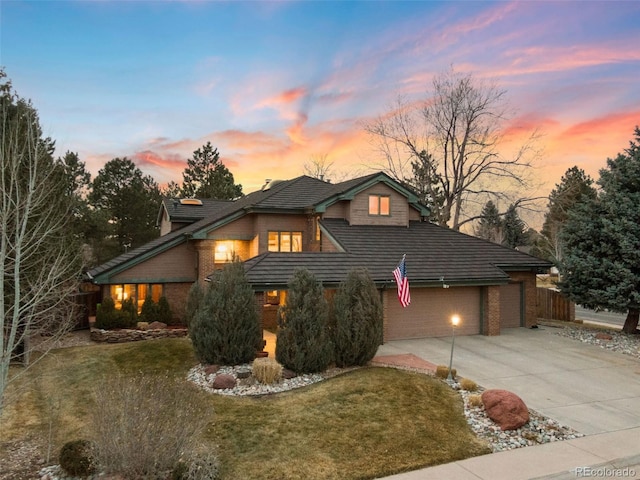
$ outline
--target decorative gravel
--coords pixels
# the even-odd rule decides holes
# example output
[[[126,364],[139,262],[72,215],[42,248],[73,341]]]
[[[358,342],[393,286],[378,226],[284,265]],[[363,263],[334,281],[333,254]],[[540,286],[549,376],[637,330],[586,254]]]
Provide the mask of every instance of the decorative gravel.
[[[471,407],[468,400],[470,395],[482,393],[482,388],[475,392],[468,392],[460,389],[459,384],[454,383],[450,386],[461,394],[464,404],[464,413],[468,423],[477,436],[488,443],[492,451],[496,452],[540,444],[581,437],[582,435],[574,430],[542,415],[530,409],[530,421],[520,429],[509,431],[502,431],[486,414],[483,407]],[[303,375],[269,385],[260,384],[251,377],[242,379],[238,377],[238,373],[250,371],[251,367],[247,364],[233,367],[222,367],[215,373],[206,375],[202,366],[196,366],[189,371],[187,379],[209,392],[222,395],[256,396],[282,392],[310,385],[353,369],[334,369],[318,374]],[[211,387],[216,375],[221,373],[234,375],[238,383],[234,389],[215,389]],[[427,374],[432,373],[413,369],[407,369]]]
[[[571,338],[586,343],[598,346],[605,349],[624,354],[640,359],[640,334],[629,334],[613,329],[609,329],[568,326],[560,329],[556,334],[564,337]],[[610,335],[611,339],[596,338],[597,335],[602,333]]]

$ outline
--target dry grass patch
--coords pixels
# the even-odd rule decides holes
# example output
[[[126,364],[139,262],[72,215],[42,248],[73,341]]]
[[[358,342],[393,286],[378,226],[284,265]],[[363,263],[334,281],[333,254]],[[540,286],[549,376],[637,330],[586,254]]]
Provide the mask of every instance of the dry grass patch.
[[[359,479],[372,478],[457,460],[489,452],[487,447],[476,439],[465,421],[460,397],[443,383],[424,375],[385,368],[370,368],[357,370],[301,390],[258,399],[218,397],[213,399],[217,415],[211,439],[220,443],[223,478],[252,478],[271,479],[294,478],[321,479]]]
[[[205,427],[199,440],[206,450],[219,452],[221,479],[255,478],[266,479],[301,478],[308,479],[367,479],[457,460],[489,452],[488,448],[473,435],[464,418],[461,398],[444,383],[425,375],[388,368],[363,368],[304,388],[280,394],[257,398],[217,396],[196,390],[199,406],[197,420]],[[87,436],[90,413],[94,407],[93,392],[96,382],[105,375],[169,375],[175,379],[175,388],[187,387],[186,373],[196,362],[189,339],[164,339],[117,345],[101,345],[71,348],[55,351],[11,387],[12,401],[1,418],[2,442],[32,438],[45,439],[52,430],[52,464],[64,442]],[[56,398],[56,408],[53,415],[48,401]],[[0,450],[0,465],[4,455]]]

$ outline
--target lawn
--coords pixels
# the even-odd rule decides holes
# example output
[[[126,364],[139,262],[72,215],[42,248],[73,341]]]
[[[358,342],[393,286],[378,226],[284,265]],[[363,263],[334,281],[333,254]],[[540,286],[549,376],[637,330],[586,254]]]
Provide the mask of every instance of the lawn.
[[[198,419],[206,425],[202,440],[210,449],[218,449],[223,479],[253,478],[270,479],[367,479],[453,461],[490,452],[488,448],[475,437],[466,424],[461,399],[443,382],[421,374],[386,368],[362,368],[298,390],[258,398],[218,396],[199,391],[195,394],[206,404]],[[186,383],[185,374],[196,362],[188,339],[168,339],[124,344],[69,348],[55,351],[10,387],[7,407],[0,421],[1,443],[27,439],[40,439],[40,448],[47,450],[50,442],[53,463],[61,445],[70,440],[88,436],[93,386],[98,379],[117,372],[171,375]]]

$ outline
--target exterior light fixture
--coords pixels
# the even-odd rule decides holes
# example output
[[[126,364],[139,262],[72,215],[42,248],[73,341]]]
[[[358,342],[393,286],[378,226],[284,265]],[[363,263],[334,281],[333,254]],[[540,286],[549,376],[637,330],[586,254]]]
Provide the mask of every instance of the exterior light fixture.
[[[458,315],[454,315],[451,317],[452,331],[452,339],[450,359],[448,371],[447,382],[452,383],[453,382],[452,369],[452,364],[454,348],[455,340],[455,331],[456,327],[460,322],[460,318]]]

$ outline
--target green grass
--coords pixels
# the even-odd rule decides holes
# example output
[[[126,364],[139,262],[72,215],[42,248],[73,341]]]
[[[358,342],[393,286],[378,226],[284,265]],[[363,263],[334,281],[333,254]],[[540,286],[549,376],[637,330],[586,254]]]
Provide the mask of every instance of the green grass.
[[[199,392],[208,407],[201,414],[201,421],[207,425],[203,439],[208,448],[218,448],[223,479],[253,478],[270,479],[367,479],[453,461],[490,452],[488,448],[476,439],[466,424],[460,397],[442,382],[421,374],[384,368],[363,368],[302,389],[258,398],[220,396]],[[171,375],[181,379],[196,361],[188,339],[168,339],[125,344],[70,348],[53,352],[11,388],[8,405],[0,421],[4,441],[46,435],[53,417],[55,453],[67,441],[79,438],[87,428],[94,384],[104,376],[120,372]],[[51,414],[52,397],[60,404],[54,415]]]

